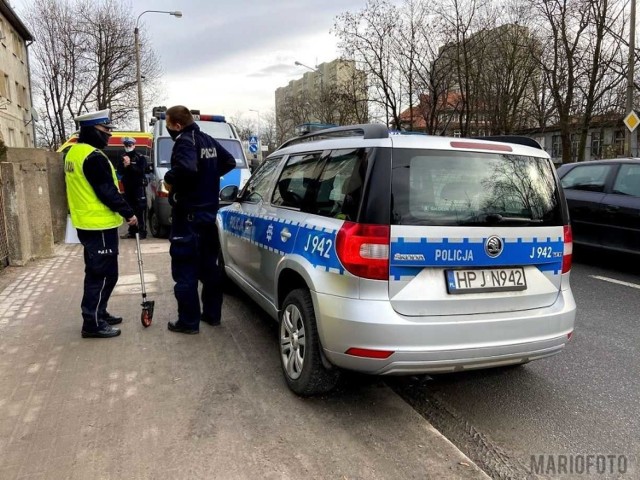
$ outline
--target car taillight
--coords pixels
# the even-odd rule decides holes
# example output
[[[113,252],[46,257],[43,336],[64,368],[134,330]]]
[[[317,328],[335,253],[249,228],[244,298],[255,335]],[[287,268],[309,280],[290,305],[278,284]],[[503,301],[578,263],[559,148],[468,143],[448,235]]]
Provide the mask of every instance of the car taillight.
[[[159,182],[159,187],[157,190],[157,196],[163,198],[168,198],[169,194],[169,191],[165,188],[164,183],[165,182]]]
[[[564,225],[564,247],[562,269],[562,273],[567,273],[570,271],[572,263],[572,253],[573,247],[572,230],[570,225]]]
[[[378,225],[362,224],[345,221],[336,238],[336,251],[339,259],[346,270],[356,276],[370,279],[389,280],[389,242],[390,230],[388,225]]]

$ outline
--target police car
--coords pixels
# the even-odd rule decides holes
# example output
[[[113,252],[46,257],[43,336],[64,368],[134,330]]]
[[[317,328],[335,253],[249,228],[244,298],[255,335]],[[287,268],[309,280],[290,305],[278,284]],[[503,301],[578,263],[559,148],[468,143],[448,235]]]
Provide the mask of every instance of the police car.
[[[165,119],[166,107],[155,107],[152,112],[153,140],[152,171],[151,178],[147,190],[148,214],[149,229],[154,237],[166,237],[171,223],[171,207],[168,201],[168,193],[163,184],[164,175],[171,167],[170,163],[173,141],[166,130]],[[250,174],[246,157],[235,127],[226,121],[224,116],[200,114],[199,110],[191,110],[195,120],[201,130],[214,138],[228,151],[234,156],[237,165],[235,169],[222,177],[220,183],[221,187],[232,185],[241,188],[249,178]]]
[[[326,392],[336,384],[342,368],[378,375],[438,373],[525,363],[560,352],[572,337],[576,308],[569,282],[572,254],[572,236],[565,199],[549,156],[531,139],[511,138],[509,143],[486,139],[447,138],[422,135],[391,135],[385,126],[372,124],[328,129],[287,142],[267,158],[239,193],[233,186],[221,190],[221,199],[234,202],[218,212],[222,259],[226,274],[279,322],[281,364],[288,386],[300,396]]]

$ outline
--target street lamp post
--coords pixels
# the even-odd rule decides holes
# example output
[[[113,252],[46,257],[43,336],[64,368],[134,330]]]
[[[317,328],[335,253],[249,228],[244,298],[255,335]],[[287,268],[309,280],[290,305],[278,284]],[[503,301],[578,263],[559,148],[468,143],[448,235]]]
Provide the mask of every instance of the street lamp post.
[[[629,44],[628,67],[627,83],[626,102],[626,115],[630,114],[633,110],[634,96],[634,78],[635,56],[636,4],[636,0],[631,0],[630,9],[630,25]],[[627,128],[626,133],[626,142],[628,150],[626,153],[630,157],[634,157],[638,155],[637,148],[637,136],[638,134],[635,130],[631,133]]]
[[[140,18],[146,13],[161,13],[168,14],[177,18],[182,18],[182,11],[169,11],[147,10],[139,14],[136,20],[134,32],[136,57],[136,72],[137,78],[138,100],[140,131],[143,132],[145,128],[144,121],[144,114],[143,99],[141,77],[141,62],[140,55],[139,32],[139,28],[138,26]]]

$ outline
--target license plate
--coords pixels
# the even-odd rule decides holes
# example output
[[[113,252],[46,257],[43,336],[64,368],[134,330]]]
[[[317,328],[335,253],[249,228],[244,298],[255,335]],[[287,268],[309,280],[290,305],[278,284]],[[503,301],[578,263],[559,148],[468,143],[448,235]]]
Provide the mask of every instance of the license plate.
[[[500,269],[484,269],[462,270],[446,270],[447,288],[449,294],[457,294],[506,291],[521,291],[527,288],[525,275],[523,268],[504,268]]]

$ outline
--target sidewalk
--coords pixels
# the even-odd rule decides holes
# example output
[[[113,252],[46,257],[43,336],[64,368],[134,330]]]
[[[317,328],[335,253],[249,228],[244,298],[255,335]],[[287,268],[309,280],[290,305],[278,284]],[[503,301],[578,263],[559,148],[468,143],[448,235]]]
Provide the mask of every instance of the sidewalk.
[[[140,323],[140,291],[134,240],[122,240],[120,247],[120,281],[108,306],[111,313],[125,316],[121,337],[105,340],[81,339],[79,306],[82,294],[83,268],[81,245],[58,245],[55,257],[20,268],[8,268],[0,273],[0,479],[262,479],[313,479],[489,478],[381,381],[369,378],[324,398],[300,399],[288,390],[280,372],[276,325],[243,295],[225,297],[222,327],[202,325],[200,335],[191,336],[169,333],[165,325],[176,313],[166,240],[149,239],[142,242],[149,298],[156,302],[153,326],[145,330]]]

